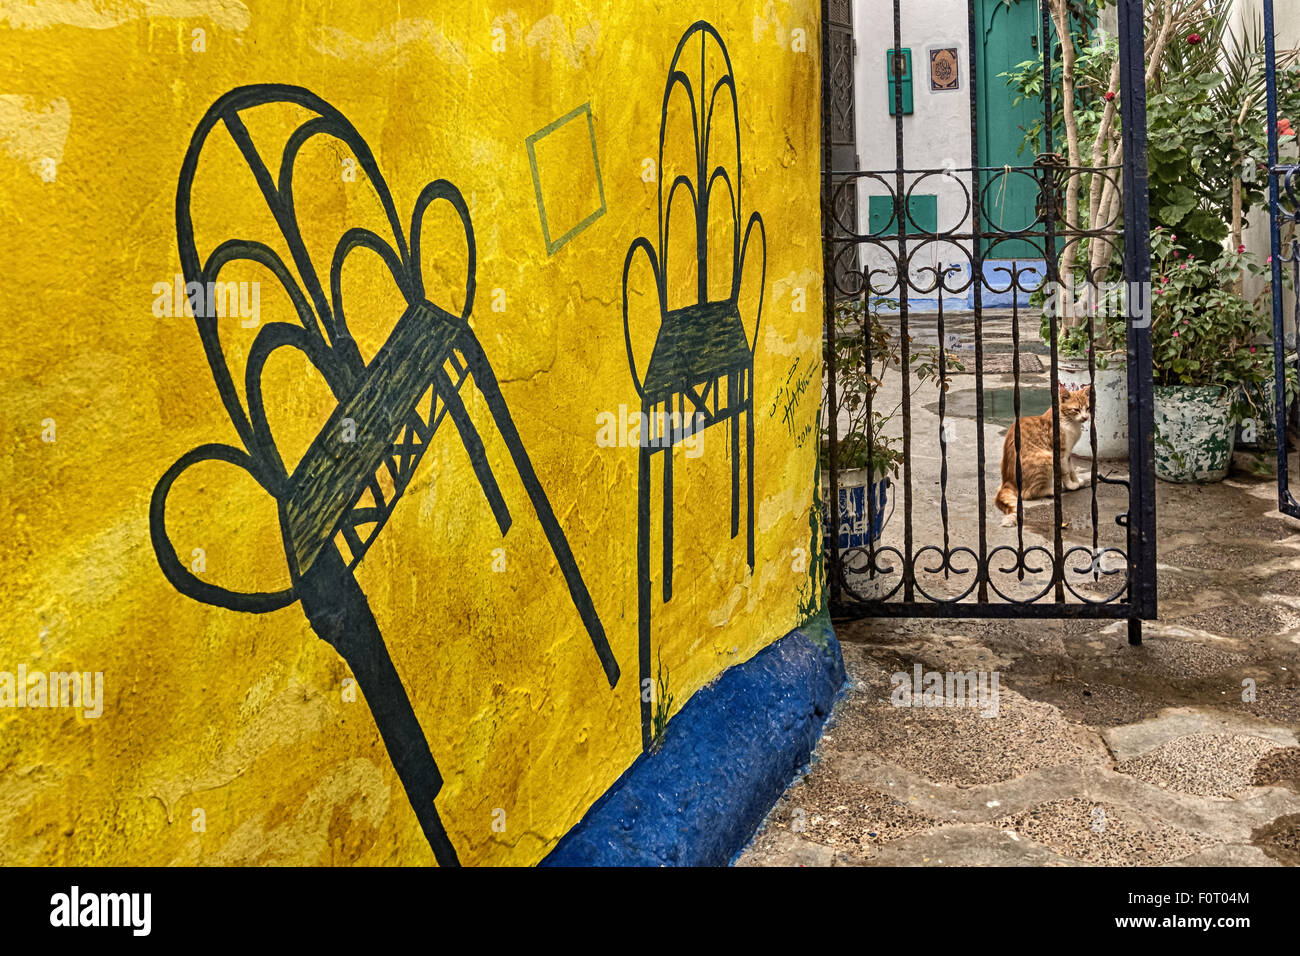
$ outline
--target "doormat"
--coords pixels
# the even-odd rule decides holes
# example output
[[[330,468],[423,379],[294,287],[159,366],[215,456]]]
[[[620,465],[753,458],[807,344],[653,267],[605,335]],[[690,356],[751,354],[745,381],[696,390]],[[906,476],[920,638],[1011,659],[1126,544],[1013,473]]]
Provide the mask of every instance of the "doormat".
[[[983,374],[1014,374],[1014,355],[1010,353],[997,353],[983,355]],[[1019,370],[1021,375],[1040,373],[1045,369],[1038,355],[1030,353],[1022,353],[1019,357]],[[974,374],[976,370],[973,351],[960,357],[964,368],[960,370],[950,369],[950,374]]]

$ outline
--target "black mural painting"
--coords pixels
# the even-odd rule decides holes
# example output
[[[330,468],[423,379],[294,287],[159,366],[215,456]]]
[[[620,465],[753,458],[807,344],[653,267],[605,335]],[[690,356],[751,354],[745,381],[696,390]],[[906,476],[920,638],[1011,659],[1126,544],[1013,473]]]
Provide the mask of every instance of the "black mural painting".
[[[651,464],[654,454],[663,451],[662,579],[664,603],[671,601],[673,584],[673,448],[719,422],[730,425],[731,491],[731,537],[738,536],[740,516],[740,420],[745,420],[747,563],[754,568],[753,414],[754,362],[765,282],[766,238],[761,216],[754,211],[741,232],[740,124],[735,81],[726,45],[714,27],[703,21],[693,24],[680,39],[670,65],[663,101],[659,142],[658,243],[641,236],[631,244],[623,270],[623,313],[629,366],[641,401],[642,422],[638,486],[638,584],[639,660],[643,749],[651,743],[652,703],[644,689],[651,678],[651,601],[650,534]],[[654,274],[660,309],[660,326],[643,381],[639,380],[628,324],[628,277],[638,250],[644,253]],[[691,211],[686,227],[693,229],[697,260],[697,294],[689,305],[669,310],[669,228],[674,199]],[[711,194],[724,187],[732,216],[729,295],[717,301],[709,300],[709,215]],[[664,145],[669,132],[669,108],[675,94],[691,108],[695,168],[676,174],[665,193]],[[760,287],[753,343],[748,341],[739,305],[742,273],[750,236],[756,226],[761,244]],[[719,136],[734,135],[734,170],[709,157],[715,122],[723,124]],[[726,68],[713,84],[708,83],[706,53],[712,41]],[[693,68],[698,53],[698,74]]]
[[[245,367],[246,412],[222,352],[217,317],[207,296],[194,310],[198,331],[223,403],[244,447],[208,443],[190,451],[165,472],[153,492],[150,513],[151,539],[163,573],[178,591],[198,601],[237,611],[263,614],[300,601],[313,630],[343,656],[362,690],[421,827],[440,865],[455,865],[458,859],[434,803],[443,781],[354,570],[382,530],[440,424],[448,417],[459,434],[503,536],[513,520],[459,390],[471,376],[492,416],[548,540],[611,688],[617,683],[620,671],[569,545],[531,463],[486,356],[468,324],[475,296],[475,241],[467,205],[457,188],[445,179],[427,184],[415,202],[407,243],[392,197],[367,144],[342,113],[306,89],[275,84],[237,88],[216,101],[196,127],[178,179],[176,223],[184,279],[206,289],[229,261],[245,260],[268,268],[289,295],[301,324],[266,323],[256,335]],[[190,466],[214,460],[243,467],[276,501],[292,585],[279,592],[236,593],[199,579],[179,559],[165,529],[165,501],[176,479]],[[348,147],[378,195],[396,245],[369,229],[354,227],[343,233],[329,266],[328,295],[299,231],[292,190],[295,161],[304,144],[318,134],[333,138]],[[261,242],[229,237],[202,260],[196,248],[190,208],[191,188],[207,136],[219,125],[228,131],[249,166],[291,254],[301,288],[275,250]],[[269,431],[260,382],[269,355],[285,346],[301,350],[324,377],[337,401],[333,414],[290,474]],[[350,333],[344,314],[340,279],[346,256],[361,247],[382,257],[407,303],[386,343],[367,365]],[[426,299],[421,268],[421,225],[427,207],[442,199],[458,213],[469,249],[464,310],[456,316]],[[240,114],[273,102],[315,113],[291,133],[276,169],[266,166]],[[390,492],[386,498],[378,477],[386,471]]]

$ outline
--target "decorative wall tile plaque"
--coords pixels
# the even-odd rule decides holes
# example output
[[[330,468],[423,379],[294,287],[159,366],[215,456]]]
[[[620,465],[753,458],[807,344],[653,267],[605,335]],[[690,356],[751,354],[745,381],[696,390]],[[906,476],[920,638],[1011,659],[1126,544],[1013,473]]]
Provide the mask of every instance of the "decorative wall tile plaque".
[[[938,48],[929,50],[930,66],[930,85],[932,91],[951,91],[959,89],[959,67],[958,50],[954,48]]]

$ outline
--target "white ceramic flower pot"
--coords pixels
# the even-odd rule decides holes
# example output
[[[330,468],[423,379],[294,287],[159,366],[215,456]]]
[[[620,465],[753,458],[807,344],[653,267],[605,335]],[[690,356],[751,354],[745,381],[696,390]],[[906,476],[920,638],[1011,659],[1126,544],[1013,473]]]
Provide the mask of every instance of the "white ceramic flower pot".
[[[1097,459],[1127,460],[1129,448],[1127,372],[1124,355],[1110,356],[1107,368],[1096,368],[1095,418],[1084,427],[1072,454],[1085,458],[1092,458],[1091,433],[1095,426],[1097,434]],[[1062,359],[1058,361],[1059,382],[1072,389],[1078,389],[1091,384],[1087,359]]]

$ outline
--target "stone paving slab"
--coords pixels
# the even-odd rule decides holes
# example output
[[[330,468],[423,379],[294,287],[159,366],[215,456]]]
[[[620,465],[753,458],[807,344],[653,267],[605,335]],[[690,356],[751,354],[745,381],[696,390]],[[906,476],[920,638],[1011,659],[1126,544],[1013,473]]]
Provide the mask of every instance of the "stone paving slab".
[[[1076,866],[1081,864],[1031,840],[999,830],[972,826],[955,826],[918,835],[891,845],[863,863],[874,866]]]
[[[1100,734],[1116,760],[1122,762],[1145,754],[1177,738],[1192,735],[1248,735],[1267,739],[1279,747],[1294,747],[1298,745],[1296,735],[1290,730],[1258,719],[1195,708],[1167,708],[1156,718],[1129,725],[1105,729]]]

